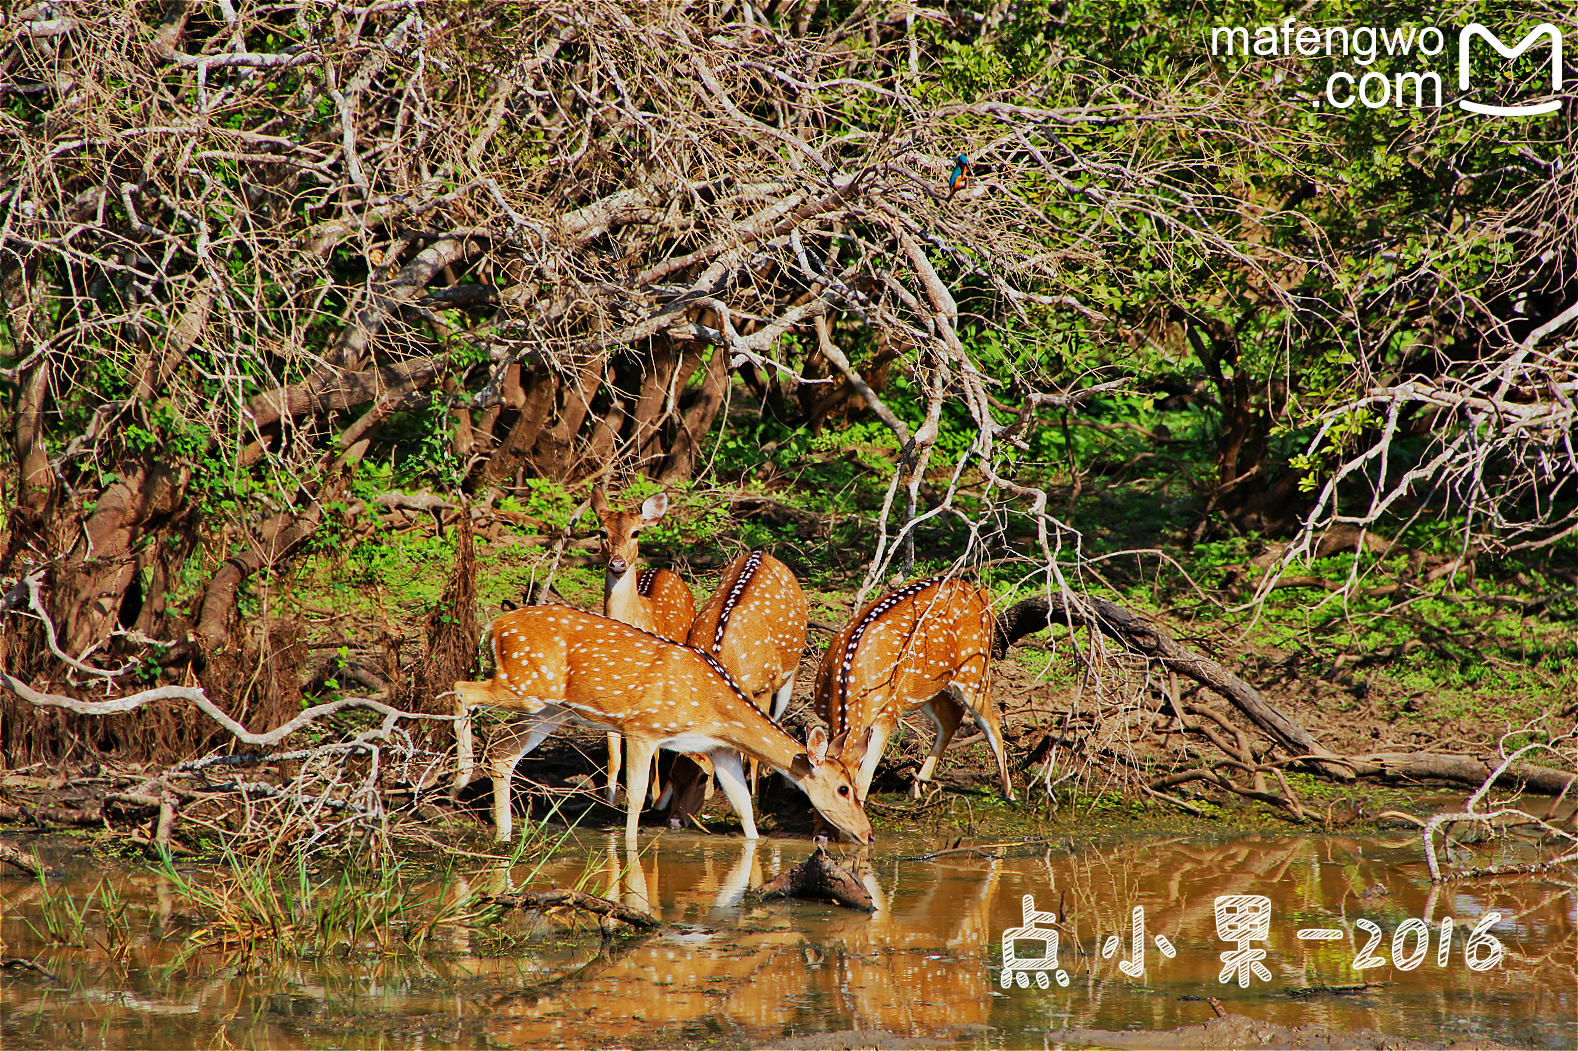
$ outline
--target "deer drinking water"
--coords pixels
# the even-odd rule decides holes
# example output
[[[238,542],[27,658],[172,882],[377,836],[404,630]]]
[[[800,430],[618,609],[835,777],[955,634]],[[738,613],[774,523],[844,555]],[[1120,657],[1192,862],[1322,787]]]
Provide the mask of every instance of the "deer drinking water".
[[[546,606],[515,610],[495,619],[489,633],[496,674],[490,681],[454,683],[458,769],[454,792],[469,784],[474,768],[471,709],[482,705],[524,713],[530,718],[507,727],[488,753],[494,784],[494,815],[498,839],[509,840],[512,828],[510,785],[516,763],[564,723],[571,720],[623,733],[629,744],[626,842],[633,847],[655,749],[708,753],[749,840],[758,836],[738,753],[751,756],[782,772],[804,792],[824,818],[859,844],[875,842],[850,773],[838,756],[847,743],[816,728],[803,746],[764,715],[710,656],[609,619],[568,607]]]
[[[999,715],[987,692],[989,664],[994,638],[990,594],[957,578],[937,577],[910,583],[867,605],[831,642],[817,673],[815,700],[817,713],[847,744],[840,757],[855,770],[860,801],[864,802],[886,743],[901,716],[916,710],[924,711],[937,727],[937,740],[917,776],[916,791],[927,782],[967,711],[973,714],[994,755],[1006,798],[1015,799],[1006,762]]]

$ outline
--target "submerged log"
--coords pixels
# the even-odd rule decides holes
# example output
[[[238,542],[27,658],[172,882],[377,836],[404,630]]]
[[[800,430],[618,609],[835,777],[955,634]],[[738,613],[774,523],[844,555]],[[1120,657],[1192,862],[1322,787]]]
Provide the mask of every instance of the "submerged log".
[[[38,877],[46,873],[46,867],[40,859],[36,856],[4,842],[0,842],[0,863],[8,864],[21,870],[31,876]]]
[[[556,907],[569,907],[620,920],[640,928],[653,928],[661,926],[661,922],[649,914],[610,900],[573,889],[554,889],[546,891],[485,896],[484,902],[507,908],[545,909]]]
[[[825,849],[818,847],[814,853],[799,865],[784,872],[751,893],[757,901],[775,897],[791,897],[811,900],[832,901],[838,904],[868,912],[876,911],[873,901],[863,884],[835,862]]]

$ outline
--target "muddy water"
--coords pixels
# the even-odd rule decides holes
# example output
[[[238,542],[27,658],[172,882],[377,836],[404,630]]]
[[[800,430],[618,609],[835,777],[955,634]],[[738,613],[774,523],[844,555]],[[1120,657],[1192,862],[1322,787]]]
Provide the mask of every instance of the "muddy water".
[[[1212,996],[1228,1011],[1288,1026],[1320,1024],[1438,1042],[1482,1038],[1517,1047],[1578,1047],[1573,872],[1431,889],[1414,838],[1081,839],[929,856],[946,843],[889,840],[862,873],[880,903],[874,915],[813,903],[743,904],[744,889],[805,858],[808,843],[675,834],[647,838],[638,859],[599,833],[557,853],[540,868],[484,869],[416,892],[452,902],[471,892],[573,884],[649,909],[666,923],[657,935],[604,939],[595,924],[514,913],[493,927],[443,926],[418,952],[387,932],[325,955],[260,963],[239,947],[192,943],[196,917],[160,876],[133,873],[112,880],[123,914],[113,923],[83,901],[107,873],[76,861],[47,904],[36,881],[1,878],[3,956],[35,959],[53,978],[11,967],[0,973],[0,1047],[71,1047],[750,1046],[852,1030],[881,1031],[968,1047],[1067,1046],[1066,1029],[1169,1029],[1210,1018]],[[87,910],[75,947],[50,936],[45,911],[60,925],[62,893]],[[1027,981],[1002,980],[1004,931],[1029,926],[1012,942]],[[1143,956],[1134,953],[1135,908],[1144,914]],[[1241,961],[1222,983],[1223,955],[1241,950]],[[1442,919],[1455,921],[1444,958],[1440,953]],[[1297,935],[1310,929],[1338,932],[1326,941]],[[1504,846],[1498,860],[1527,860]],[[1238,897],[1219,918],[1219,898]]]

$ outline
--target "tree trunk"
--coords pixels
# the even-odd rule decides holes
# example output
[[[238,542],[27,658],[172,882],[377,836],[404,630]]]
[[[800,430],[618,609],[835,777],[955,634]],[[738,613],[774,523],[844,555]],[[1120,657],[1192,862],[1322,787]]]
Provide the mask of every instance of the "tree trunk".
[[[683,415],[668,458],[659,477],[660,482],[668,483],[689,480],[694,474],[698,459],[703,453],[707,437],[723,405],[728,383],[728,355],[723,347],[713,347],[702,374],[702,382],[696,398]]]

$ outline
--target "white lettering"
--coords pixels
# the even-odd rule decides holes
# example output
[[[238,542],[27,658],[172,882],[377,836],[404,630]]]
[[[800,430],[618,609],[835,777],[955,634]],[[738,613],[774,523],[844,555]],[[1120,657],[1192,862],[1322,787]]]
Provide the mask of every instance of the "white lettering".
[[[1375,109],[1384,106],[1389,101],[1391,85],[1390,81],[1384,74],[1374,71],[1365,73],[1359,81],[1358,90],[1359,98],[1367,108]],[[1380,85],[1381,94],[1379,99],[1371,101],[1367,87],[1370,83],[1376,83]]]
[[[1218,38],[1219,34],[1225,37],[1226,43],[1226,53],[1230,55],[1234,53],[1233,46],[1233,34],[1239,34],[1242,41],[1241,53],[1248,54],[1250,49],[1248,30],[1244,27],[1215,27],[1212,31],[1212,55],[1218,54]]]
[[[1320,44],[1320,33],[1318,29],[1306,26],[1300,27],[1295,38],[1297,47],[1300,54],[1313,55],[1318,52]]]
[[[1418,108],[1425,104],[1423,94],[1425,80],[1433,81],[1435,90],[1435,98],[1434,107],[1439,108],[1442,104],[1442,87],[1439,75],[1433,72],[1422,74],[1410,72],[1397,74],[1395,100],[1399,107],[1404,105],[1405,82],[1411,79],[1415,88],[1415,99],[1413,107]]]
[[[1338,72],[1333,74],[1327,79],[1326,90],[1326,97],[1329,103],[1336,108],[1343,109],[1351,107],[1354,101],[1352,91],[1354,80],[1352,76],[1344,72]],[[1339,102],[1333,92],[1333,85],[1339,78],[1346,81],[1350,90],[1346,100]]]
[[[1445,45],[1444,36],[1438,28],[1432,26],[1421,30],[1418,40],[1418,46],[1421,53],[1432,56],[1440,53]],[[1433,34],[1436,43],[1434,49],[1428,48],[1425,43],[1426,37]]]
[[[1254,54],[1263,56],[1275,56],[1277,52],[1277,29],[1272,26],[1266,25],[1257,28],[1255,35]]]
[[[1360,63],[1367,65],[1375,60],[1377,53],[1376,31],[1370,26],[1356,28],[1353,33],[1353,50]],[[1368,42],[1367,46],[1361,46],[1360,41],[1361,34],[1366,34]]]
[[[1414,42],[1415,30],[1411,27],[1406,27],[1406,38],[1403,29],[1398,29],[1389,34],[1383,29],[1381,36],[1388,54],[1397,54],[1399,50],[1405,55],[1410,53]]]

